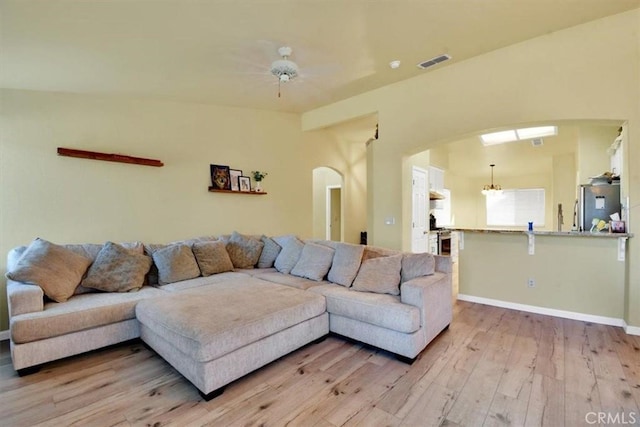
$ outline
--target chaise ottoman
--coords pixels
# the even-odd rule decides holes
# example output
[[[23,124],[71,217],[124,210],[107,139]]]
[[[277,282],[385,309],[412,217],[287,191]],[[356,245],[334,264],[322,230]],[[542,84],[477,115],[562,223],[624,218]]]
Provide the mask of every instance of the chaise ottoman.
[[[140,323],[141,339],[198,388],[204,398],[208,400],[220,394],[225,385],[329,333],[329,324],[325,298],[316,294],[254,278],[246,277],[191,289],[181,292],[142,301],[136,307],[136,316]]]

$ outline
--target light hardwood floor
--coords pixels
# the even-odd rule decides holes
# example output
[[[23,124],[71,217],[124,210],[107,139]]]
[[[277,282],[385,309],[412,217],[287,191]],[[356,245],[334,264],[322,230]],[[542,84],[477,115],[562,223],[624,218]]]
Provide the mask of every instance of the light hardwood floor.
[[[137,341],[48,364],[38,373],[20,379],[11,366],[7,342],[0,344],[0,426],[204,426],[428,426],[432,425],[465,426],[527,425],[564,426],[598,425],[598,412],[603,425],[640,425],[640,337],[628,336],[619,328],[526,313],[465,302],[456,302],[452,327],[431,343],[412,366],[397,361],[391,354],[336,337],[303,348],[229,385],[223,395],[209,402],[202,401],[195,388],[158,356]]]

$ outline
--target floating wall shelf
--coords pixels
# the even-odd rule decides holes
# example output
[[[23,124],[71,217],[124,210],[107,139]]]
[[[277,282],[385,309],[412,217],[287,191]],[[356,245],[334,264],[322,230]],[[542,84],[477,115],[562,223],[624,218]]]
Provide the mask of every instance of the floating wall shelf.
[[[136,157],[118,154],[109,154],[97,152],[73,149],[58,147],[57,150],[58,155],[70,157],[89,159],[107,161],[125,163],[149,166],[160,167],[165,165],[159,160]]]
[[[208,188],[209,193],[210,192],[225,193],[234,194],[255,195],[265,195],[268,193],[264,192],[259,192],[253,191],[249,192],[226,190],[218,189],[214,187],[210,186]]]

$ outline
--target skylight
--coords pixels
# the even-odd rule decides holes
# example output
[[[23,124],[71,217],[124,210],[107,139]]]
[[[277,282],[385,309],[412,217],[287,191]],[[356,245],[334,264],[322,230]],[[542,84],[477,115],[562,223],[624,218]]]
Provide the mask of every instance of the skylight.
[[[485,146],[495,145],[517,141],[526,140],[548,136],[553,136],[557,135],[557,126],[541,126],[539,127],[535,127],[515,129],[496,132],[480,135],[481,142]]]

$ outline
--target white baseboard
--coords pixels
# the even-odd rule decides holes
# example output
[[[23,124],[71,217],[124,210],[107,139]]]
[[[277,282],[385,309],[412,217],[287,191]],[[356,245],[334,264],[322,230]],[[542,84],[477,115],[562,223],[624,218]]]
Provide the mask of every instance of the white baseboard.
[[[10,331],[8,330],[2,330],[4,331],[0,331],[0,341],[9,340],[10,338]]]
[[[627,325],[625,321],[624,325],[624,329],[627,334],[632,335],[640,336],[640,327]]]
[[[623,319],[592,315],[581,313],[548,308],[504,301],[462,294],[458,294],[458,299],[460,300],[488,305],[499,307],[540,314],[588,322],[614,326],[618,326],[623,328],[627,334],[634,335],[640,335],[640,327],[628,326]]]

